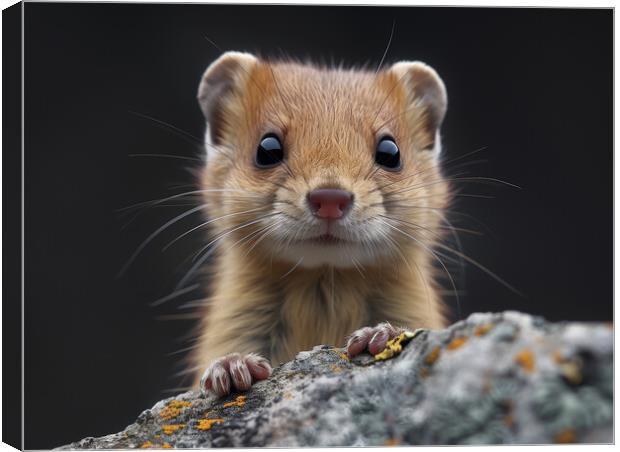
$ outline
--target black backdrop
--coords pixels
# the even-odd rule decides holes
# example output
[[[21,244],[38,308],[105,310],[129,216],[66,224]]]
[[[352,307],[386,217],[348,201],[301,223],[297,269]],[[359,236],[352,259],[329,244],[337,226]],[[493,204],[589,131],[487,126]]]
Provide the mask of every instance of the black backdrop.
[[[448,88],[450,107],[442,132],[448,158],[486,148],[465,161],[487,160],[467,168],[470,174],[499,178],[522,186],[520,190],[497,186],[478,186],[476,192],[494,195],[495,199],[461,199],[457,207],[485,225],[464,223],[485,233],[484,237],[461,235],[463,250],[519,289],[526,297],[516,295],[471,265],[459,277],[461,316],[476,311],[522,310],[557,320],[612,320],[612,10],[485,9],[349,7],[79,4],[25,4],[25,285],[25,432],[27,448],[50,448],[86,436],[96,436],[123,429],[135,416],[181,384],[179,358],[192,321],[161,320],[160,316],[188,312],[178,307],[195,293],[153,308],[149,303],[169,293],[187,267],[185,260],[201,238],[195,235],[163,253],[161,246],[197,221],[182,222],[149,245],[123,277],[114,278],[128,257],[153,230],[188,207],[148,208],[130,223],[116,209],[179,192],[192,181],[190,160],[129,156],[147,153],[194,157],[201,151],[183,137],[129,111],[158,118],[200,137],[204,122],[194,97],[201,72],[220,52],[204,38],[205,34],[224,50],[247,50],[275,56],[282,52],[300,57],[377,65],[383,53],[395,18],[395,35],[386,60],[419,59],[437,68]]]

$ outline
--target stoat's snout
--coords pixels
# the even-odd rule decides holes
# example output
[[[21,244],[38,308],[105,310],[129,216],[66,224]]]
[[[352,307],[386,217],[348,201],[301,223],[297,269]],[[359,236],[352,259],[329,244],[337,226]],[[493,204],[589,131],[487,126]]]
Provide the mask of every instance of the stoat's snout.
[[[384,213],[383,198],[375,183],[362,178],[340,177],[333,171],[333,167],[323,168],[315,166],[302,177],[288,180],[289,184],[276,192],[274,211],[279,212],[272,235],[264,240],[273,246],[274,255],[288,262],[297,263],[304,267],[315,267],[323,265],[331,265],[341,268],[347,268],[362,264],[368,264],[374,261],[381,255],[387,256],[387,247],[381,245],[389,231],[380,221],[380,215]]]
[[[346,245],[352,243],[351,235],[347,233],[346,229],[353,226],[350,221],[345,225],[341,224],[345,221],[352,210],[354,201],[354,194],[348,191],[338,188],[319,188],[309,192],[307,196],[307,203],[310,211],[314,217],[311,221],[316,225],[313,232],[309,232],[310,237],[306,237],[300,240],[307,245],[322,246],[329,246]]]
[[[321,188],[310,191],[307,197],[309,206],[311,211],[317,218],[328,221],[333,220],[338,220],[345,216],[349,211],[354,199],[354,195],[348,191],[337,188]]]

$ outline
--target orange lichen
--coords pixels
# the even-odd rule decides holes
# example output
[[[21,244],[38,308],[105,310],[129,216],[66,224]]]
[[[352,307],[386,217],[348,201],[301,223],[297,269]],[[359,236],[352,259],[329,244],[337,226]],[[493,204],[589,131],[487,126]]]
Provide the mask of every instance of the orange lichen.
[[[575,385],[579,385],[583,381],[582,366],[580,361],[571,360],[563,356],[559,350],[556,350],[553,354],[553,358],[555,363],[559,366],[561,375],[565,378],[568,383]]]
[[[533,372],[535,368],[535,360],[534,355],[532,351],[528,349],[522,349],[515,357],[515,361],[527,372]]]
[[[441,348],[438,346],[433,349],[425,358],[424,362],[429,365],[431,365],[435,363],[439,357],[441,352]]]
[[[162,446],[162,448],[167,449],[173,448],[173,446],[169,443],[165,442]]]
[[[568,361],[560,364],[560,368],[562,376],[572,385],[579,385],[583,380],[583,375],[581,370],[581,366],[576,362]]]
[[[349,358],[347,354],[343,353],[339,353],[339,356],[343,359],[349,361]]]
[[[334,365],[333,364],[329,366],[333,373],[338,373],[342,371],[342,368],[340,366]]]
[[[177,431],[184,428],[186,424],[170,424],[168,425],[163,425],[162,428],[163,433],[167,435],[171,435]]]
[[[159,416],[164,420],[169,420],[174,418],[178,416],[184,408],[191,406],[191,402],[184,401],[173,399],[168,404],[168,405],[159,412]]]
[[[576,432],[572,429],[568,428],[558,433],[554,436],[554,439],[555,443],[560,443],[564,444],[569,443],[575,443],[577,439],[576,434]]]
[[[239,396],[233,401],[222,404],[224,408],[228,408],[234,406],[242,408],[245,404],[246,396],[240,395],[242,396]]]
[[[388,447],[395,446],[400,444],[400,442],[398,439],[394,438],[389,438],[384,441],[384,446]]]
[[[198,420],[198,424],[195,429],[202,430],[209,430],[215,424],[222,423],[225,421],[222,419],[217,418],[219,419],[202,419]]]
[[[139,447],[144,449],[148,448],[152,448],[153,447],[153,443],[150,441],[146,441]]]
[[[422,367],[419,373],[420,377],[425,378],[429,376],[430,375],[430,371],[429,368],[425,367]]]
[[[457,337],[452,340],[446,347],[448,350],[455,350],[461,347],[467,342],[467,338],[465,337]]]
[[[385,349],[381,352],[374,355],[375,360],[386,360],[391,358],[397,355],[403,350],[403,346],[412,339],[418,334],[425,330],[418,329],[413,332],[409,331],[404,331],[399,335],[387,341]]]
[[[490,324],[487,324],[481,325],[476,328],[473,333],[476,336],[483,336],[487,334],[494,326],[495,325],[488,323]]]

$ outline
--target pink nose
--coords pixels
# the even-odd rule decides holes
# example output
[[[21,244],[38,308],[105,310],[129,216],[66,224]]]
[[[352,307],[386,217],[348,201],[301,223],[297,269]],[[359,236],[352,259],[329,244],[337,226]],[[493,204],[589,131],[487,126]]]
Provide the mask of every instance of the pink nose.
[[[311,191],[308,195],[308,200],[313,214],[320,218],[327,219],[337,219],[341,218],[352,204],[353,196],[349,191],[338,189],[325,188],[327,189],[318,189]]]

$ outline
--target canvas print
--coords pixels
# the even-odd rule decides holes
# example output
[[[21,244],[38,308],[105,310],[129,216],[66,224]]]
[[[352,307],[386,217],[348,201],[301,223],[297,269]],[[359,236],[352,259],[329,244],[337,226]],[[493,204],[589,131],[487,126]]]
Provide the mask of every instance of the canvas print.
[[[83,3],[27,2],[16,7],[23,16],[23,444],[25,449],[291,447],[613,443],[613,167],[613,9],[371,6]],[[4,431],[20,431],[15,419]]]

